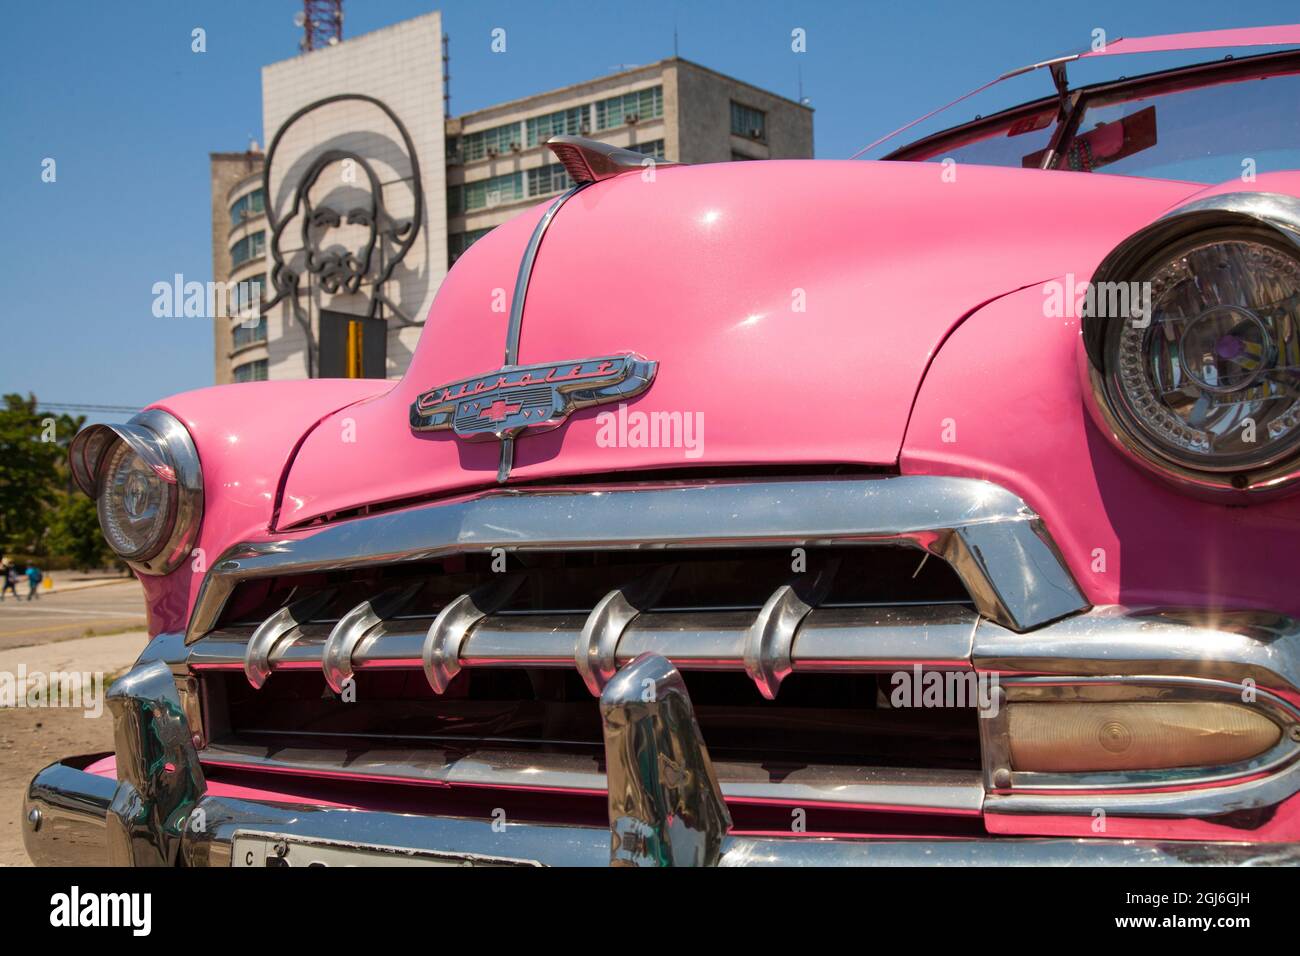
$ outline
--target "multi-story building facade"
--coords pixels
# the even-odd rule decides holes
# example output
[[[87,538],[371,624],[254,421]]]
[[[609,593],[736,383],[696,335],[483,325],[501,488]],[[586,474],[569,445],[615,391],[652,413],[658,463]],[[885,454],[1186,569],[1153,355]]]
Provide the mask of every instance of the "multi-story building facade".
[[[447,122],[448,244],[451,262],[481,236],[528,205],[570,187],[571,182],[544,142],[558,134],[581,135],[670,161],[692,163],[812,157],[812,109],[675,56],[649,65],[464,114]]]
[[[210,153],[212,209],[212,252],[214,281],[227,283],[231,293],[224,297],[225,313],[214,317],[214,347],[215,381],[219,383],[265,379],[268,375],[266,318],[261,315],[262,293],[266,290],[265,219],[262,179],[263,155],[253,143],[245,153]]]
[[[263,68],[263,98],[266,156],[264,208],[225,239],[225,254],[240,277],[258,272],[242,255],[260,255],[265,282],[265,324],[249,329],[241,321],[217,328],[216,381],[315,376],[399,377],[408,365],[425,315],[445,273],[472,243],[528,206],[569,188],[568,176],[544,143],[553,134],[578,134],[670,161],[698,163],[812,157],[812,111],[809,107],[676,57],[445,119],[441,20],[436,12]],[[216,215],[229,224],[235,204],[260,192],[262,172],[229,185],[223,209],[214,208],[214,268],[218,268]],[[218,156],[213,154],[215,198]]]

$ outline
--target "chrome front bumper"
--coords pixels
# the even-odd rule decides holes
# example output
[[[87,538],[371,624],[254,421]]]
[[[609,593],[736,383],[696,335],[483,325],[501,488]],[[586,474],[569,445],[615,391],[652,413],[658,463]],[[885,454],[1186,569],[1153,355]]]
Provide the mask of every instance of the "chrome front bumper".
[[[605,733],[610,827],[555,825],[289,805],[210,795],[170,668],[160,660],[140,665],[115,683],[107,698],[114,716],[118,781],[84,771],[94,757],[49,765],[30,782],[23,810],[24,840],[29,857],[38,865],[248,866],[234,859],[237,840],[297,841],[386,854],[464,864],[593,866],[776,865],[1300,865],[1300,844],[1063,839],[864,839],[791,836],[757,838],[730,834],[731,820],[680,673],[663,657],[646,653],[621,669],[602,692],[600,706]]]
[[[443,855],[468,863],[519,863],[554,866],[605,866],[610,858],[610,833],[605,828],[516,824],[494,827],[490,822],[457,818],[290,806],[206,796],[197,805],[205,822],[202,833],[189,826],[181,842],[181,861],[192,866],[230,866],[235,834],[283,835],[345,845],[394,847],[402,851]],[[1189,866],[1198,865],[1300,865],[1300,844],[1199,843],[1060,839],[895,840],[728,837],[723,840],[720,866],[872,866],[921,865],[943,866],[1060,865]],[[32,780],[24,804],[24,838],[27,852],[35,865],[104,865],[108,860],[106,819],[117,781],[84,772],[68,764],[55,762]],[[31,822],[33,811],[38,815],[38,826]]]

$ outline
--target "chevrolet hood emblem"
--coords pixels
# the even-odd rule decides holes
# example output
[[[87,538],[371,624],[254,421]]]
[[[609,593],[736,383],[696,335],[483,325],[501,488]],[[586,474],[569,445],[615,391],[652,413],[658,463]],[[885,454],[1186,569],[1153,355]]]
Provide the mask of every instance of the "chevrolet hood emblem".
[[[604,357],[557,363],[506,367],[497,371],[443,385],[421,393],[410,407],[410,426],[417,431],[451,430],[458,437],[472,441],[512,439],[525,433],[555,428],[577,409],[633,398],[648,389],[655,375],[657,364],[631,352]]]

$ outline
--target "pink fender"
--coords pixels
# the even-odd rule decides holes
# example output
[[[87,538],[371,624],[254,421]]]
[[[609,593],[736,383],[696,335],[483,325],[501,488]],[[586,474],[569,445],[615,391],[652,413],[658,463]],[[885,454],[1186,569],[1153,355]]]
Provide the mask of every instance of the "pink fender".
[[[1169,605],[1256,608],[1300,614],[1300,589],[1278,588],[1279,574],[1300,565],[1300,496],[1240,507],[1191,498],[1128,461],[1094,425],[1084,406],[1078,367],[1079,319],[1044,317],[1044,287],[1036,285],[1003,298],[978,311],[950,336],[933,363],[918,396],[899,463],[903,474],[951,475],[989,479],[1015,492],[1042,516],[1088,599],[1094,604]]]
[[[203,470],[204,512],[195,559],[165,576],[139,575],[145,590],[149,634],[183,630],[203,576],[194,566],[201,557],[204,568],[236,542],[269,533],[285,469],[302,437],[329,413],[387,391],[393,383],[383,380],[317,380],[249,383],[214,387],[174,395],[151,406],[169,412],[184,424],[194,441]]]

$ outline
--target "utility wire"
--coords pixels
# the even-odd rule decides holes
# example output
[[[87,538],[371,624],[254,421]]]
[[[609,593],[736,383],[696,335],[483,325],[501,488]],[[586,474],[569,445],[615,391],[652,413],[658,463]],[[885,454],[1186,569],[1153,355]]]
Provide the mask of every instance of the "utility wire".
[[[61,403],[46,402],[38,399],[37,404],[38,410],[63,411],[112,412],[133,413],[139,411],[139,406],[106,405],[96,404]]]

